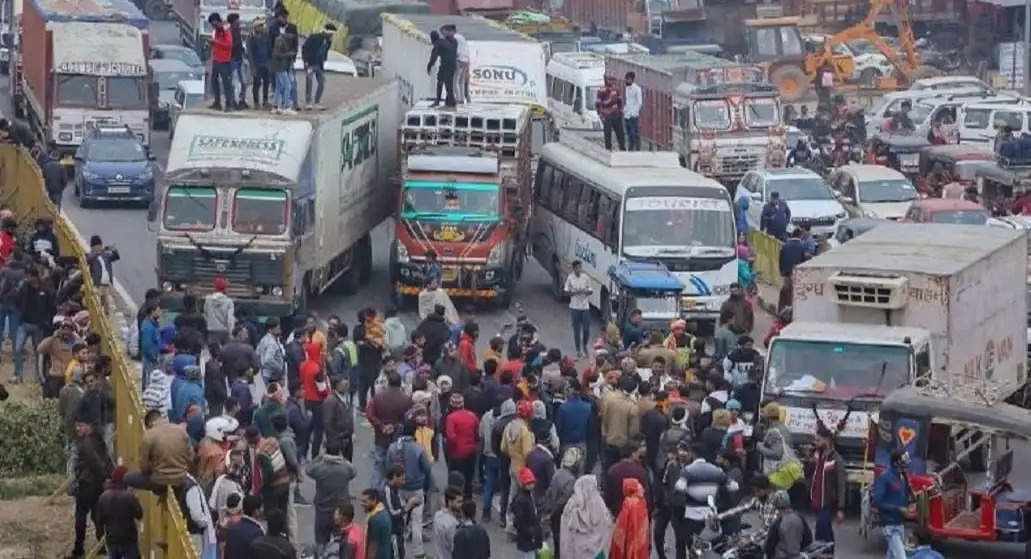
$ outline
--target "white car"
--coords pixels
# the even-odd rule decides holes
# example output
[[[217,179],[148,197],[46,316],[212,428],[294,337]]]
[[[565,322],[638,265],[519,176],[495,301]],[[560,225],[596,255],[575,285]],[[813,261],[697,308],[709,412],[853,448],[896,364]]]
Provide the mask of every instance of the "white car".
[[[174,136],[175,125],[178,117],[185,109],[202,106],[204,104],[205,92],[205,84],[204,80],[184,80],[178,82],[172,101],[169,107],[169,132],[170,138]]]
[[[864,164],[850,164],[835,169],[830,178],[829,183],[841,202],[853,216],[895,220],[902,220],[912,202],[918,198],[917,190],[902,173],[885,166]]]
[[[968,89],[972,88],[987,93],[992,93],[993,91],[985,82],[973,76],[941,76],[918,79],[914,81],[910,88],[912,90],[929,90],[940,91],[945,90]]]
[[[358,76],[357,68],[352,59],[336,51],[330,50],[328,53],[324,68],[327,73],[341,74],[352,76]],[[302,59],[300,50],[300,48],[292,68],[296,71],[304,70],[304,63]]]
[[[735,207],[740,207],[740,198],[748,196],[748,212],[746,218],[751,228],[760,229],[762,209],[770,199],[772,193],[778,193],[780,199],[786,202],[791,214],[788,231],[803,225],[809,225],[813,234],[824,236],[830,236],[835,232],[840,221],[848,217],[846,210],[835,197],[822,178],[816,173],[807,169],[795,167],[778,169],[760,169],[748,172],[742,178],[735,192]]]

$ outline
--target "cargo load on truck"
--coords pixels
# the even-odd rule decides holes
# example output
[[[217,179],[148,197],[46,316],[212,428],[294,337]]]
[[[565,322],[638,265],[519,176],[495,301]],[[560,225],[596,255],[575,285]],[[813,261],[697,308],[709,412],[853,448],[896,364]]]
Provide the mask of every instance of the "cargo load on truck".
[[[507,307],[516,283],[522,275],[532,199],[531,109],[526,105],[473,103],[460,105],[455,109],[435,108],[423,100],[407,113],[401,127],[401,180],[394,242],[390,252],[390,274],[394,298],[400,304],[421,291],[434,271],[429,268],[427,254],[433,251],[442,267],[441,285],[451,296],[491,301]]]
[[[129,0],[106,0],[102,2],[72,3],[62,0],[31,0],[26,3],[22,19],[19,73],[15,78],[21,81],[21,89],[12,100],[17,115],[24,115],[37,134],[47,141],[55,141],[61,153],[70,154],[81,144],[90,126],[102,123],[128,126],[145,145],[149,145],[150,133],[149,97],[150,85],[147,68],[148,34],[149,21]]]
[[[724,182],[734,182],[751,169],[783,166],[785,162],[785,130],[782,124],[781,105],[777,90],[767,82],[762,66],[740,63],[696,52],[662,55],[608,55],[606,61],[606,75],[622,81],[627,72],[634,72],[643,94],[643,105],[639,119],[641,142],[659,149],[676,151],[688,168]]]
[[[247,308],[256,316],[285,316],[304,312],[309,299],[336,285],[345,293],[353,293],[370,278],[372,261],[371,230],[391,213],[393,192],[384,186],[397,169],[397,133],[401,113],[396,80],[328,75],[323,101],[326,111],[308,111],[290,116],[253,112],[225,113],[208,109],[188,109],[179,117],[165,175],[167,188],[163,199],[158,240],[158,278],[163,292],[162,305],[173,310],[180,308],[186,289],[200,295],[211,292],[216,278],[224,278],[238,309]]]
[[[885,224],[795,267],[793,274],[793,322],[770,342],[762,400],[778,402],[796,443],[808,442],[815,432],[814,405],[826,425],[833,426],[848,415],[837,445],[848,464],[850,481],[863,479],[870,421],[876,422],[876,406],[892,389],[916,383],[937,385],[954,398],[986,402],[1002,400],[1025,388],[1027,380],[1025,345],[1027,310],[1026,292],[1027,242],[1024,231],[946,224]]]
[[[396,77],[400,82],[403,101],[410,106],[420,100],[436,98],[436,70],[428,74],[426,68],[432,50],[428,34],[446,24],[453,24],[468,43],[470,54],[469,96],[474,103],[518,103],[547,108],[547,96],[545,71],[546,55],[544,45],[531,37],[512,30],[500,24],[479,17],[421,14],[383,14],[383,71],[387,77]]]

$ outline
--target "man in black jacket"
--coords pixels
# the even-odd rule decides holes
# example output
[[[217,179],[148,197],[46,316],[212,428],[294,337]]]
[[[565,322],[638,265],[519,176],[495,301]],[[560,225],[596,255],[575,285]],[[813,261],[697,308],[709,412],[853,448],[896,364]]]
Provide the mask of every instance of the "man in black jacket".
[[[249,546],[251,559],[297,559],[296,550],[289,540],[286,535],[286,517],[283,511],[276,509],[268,512],[266,516],[267,526],[267,534],[255,538]]]
[[[104,310],[108,312],[112,304],[110,290],[113,283],[113,270],[112,263],[121,259],[117,249],[111,246],[105,246],[99,235],[92,235],[90,241],[90,251],[86,257],[92,281],[97,288]]]
[[[305,41],[302,47],[302,59],[305,71],[305,81],[306,89],[305,94],[306,110],[322,110],[321,101],[325,83],[325,71],[324,66],[327,59],[331,44],[333,35],[336,31],[336,25],[327,22],[322,32],[312,34]],[[317,84],[314,97],[314,106],[312,102],[312,82],[313,76]]]
[[[491,555],[490,541],[486,530],[476,522],[476,502],[470,499],[462,502],[462,519],[454,535],[454,548],[463,559],[489,559]]]
[[[333,447],[341,450],[343,456],[349,460],[353,458],[353,444],[354,426],[353,413],[350,403],[350,382],[345,376],[336,381],[332,394],[322,402],[323,410],[322,416],[327,449]]]
[[[457,41],[454,37],[456,27],[452,25],[446,25],[441,28],[443,35],[433,42],[430,59],[427,65],[427,73],[431,75],[433,67],[439,59],[440,63],[437,74],[436,97],[434,102],[431,106],[439,105],[442,87],[446,90],[445,107],[455,107],[457,103],[454,94],[454,77],[458,67],[457,58],[457,52],[458,46]]]
[[[446,323],[444,318],[446,310],[443,305],[435,305],[434,312],[426,317],[417,327],[417,331],[421,332],[426,337],[426,341],[423,351],[423,363],[435,364],[440,357],[443,346],[450,338],[451,334],[450,329]]]
[[[251,543],[264,535],[264,531],[259,521],[262,517],[262,500],[260,495],[248,495],[243,500],[242,506],[243,514],[240,521],[227,527],[223,559],[255,559],[251,547]]]
[[[99,528],[105,535],[105,543],[109,556],[116,559],[133,559],[139,557],[137,521],[142,519],[143,511],[139,501],[132,491],[126,488],[123,481],[126,470],[124,466],[118,466],[112,473],[107,488],[97,501],[97,521]]]
[[[18,382],[23,378],[24,346],[27,339],[31,339],[32,347],[36,348],[48,334],[56,311],[55,295],[52,290],[41,281],[38,271],[33,268],[29,270],[26,281],[22,285],[18,294],[18,307],[21,317],[21,327],[18,332],[14,348],[14,377]],[[33,369],[42,383],[40,372],[34,365]]]
[[[228,13],[226,21],[229,23],[232,37],[232,43],[230,65],[230,76],[236,80],[233,84],[234,92],[238,93],[237,100],[237,109],[247,109],[248,107],[245,101],[245,84],[242,72],[243,60],[245,53],[244,41],[241,30],[240,17],[238,13]],[[233,100],[233,94],[228,97]]]
[[[87,515],[93,519],[98,541],[103,537],[103,526],[97,519],[97,503],[103,491],[104,485],[112,470],[112,465],[103,441],[93,428],[88,419],[81,418],[76,421],[76,431],[78,438],[76,450],[78,454],[76,478],[75,511],[75,541],[72,553],[72,558],[80,558],[84,556],[84,547]]]

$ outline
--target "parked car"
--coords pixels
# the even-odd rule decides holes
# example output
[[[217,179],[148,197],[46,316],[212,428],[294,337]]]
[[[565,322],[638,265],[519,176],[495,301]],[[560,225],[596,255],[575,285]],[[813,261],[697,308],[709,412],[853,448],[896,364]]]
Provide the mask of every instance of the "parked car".
[[[147,207],[154,196],[154,184],[153,157],[134,134],[127,127],[101,126],[90,130],[74,155],[75,163],[74,191],[81,206],[85,207],[94,202],[138,202]]]
[[[203,75],[192,71],[190,67],[178,60],[166,59],[156,59],[148,62],[154,80],[158,85],[158,98],[157,107],[152,116],[152,127],[157,128],[168,128],[170,121],[170,108],[174,100],[176,90],[180,82],[186,80],[190,81],[203,80]]]
[[[918,79],[912,83],[910,90],[933,90],[938,91],[945,90],[968,89],[975,89],[987,93],[994,93],[992,89],[982,80],[973,76],[940,76]]]
[[[863,164],[850,164],[835,169],[830,177],[829,183],[840,201],[853,216],[897,220],[902,219],[911,203],[918,198],[917,190],[902,173],[886,166]]]
[[[786,202],[791,213],[790,230],[803,225],[810,225],[812,234],[830,236],[835,230],[838,223],[847,217],[847,212],[841,203],[837,200],[820,175],[808,169],[794,167],[779,169],[761,169],[748,172],[742,178],[735,192],[735,203],[740,197],[748,196],[750,200],[747,218],[750,227],[759,229],[762,209],[772,193],[777,192],[781,200]]]
[[[205,64],[193,49],[177,44],[157,44],[150,47],[150,60],[161,59],[166,59],[177,60],[185,64],[190,67],[192,71],[198,73],[202,76],[206,74],[206,68]]]
[[[356,66],[352,59],[336,51],[330,50],[328,53],[324,68],[327,73],[342,74],[352,76],[358,76],[358,71]],[[304,69],[304,63],[302,59],[300,49],[298,49],[297,57],[294,62],[293,69],[299,71]]]
[[[204,105],[205,87],[204,80],[183,80],[178,83],[174,95],[171,105],[169,107],[169,138],[174,137],[175,125],[178,117],[186,108],[198,107]]]
[[[980,204],[964,199],[927,198],[915,200],[910,206],[903,221],[915,223],[946,223],[968,225],[987,225],[990,217],[988,210]]]

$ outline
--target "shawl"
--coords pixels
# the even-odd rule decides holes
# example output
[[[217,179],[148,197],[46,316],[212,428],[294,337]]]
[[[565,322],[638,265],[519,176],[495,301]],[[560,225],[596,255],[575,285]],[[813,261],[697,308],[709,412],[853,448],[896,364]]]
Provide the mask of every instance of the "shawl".
[[[607,507],[599,492],[596,476],[592,475],[585,475],[576,480],[572,493],[562,513],[561,520],[560,540],[562,544],[562,559],[596,559],[599,555],[603,556],[609,543],[612,530],[612,519]]]
[[[623,486],[624,500],[613,532],[609,559],[649,559],[650,551],[649,524],[647,506],[644,496],[644,490],[638,479],[628,478],[623,480]]]

